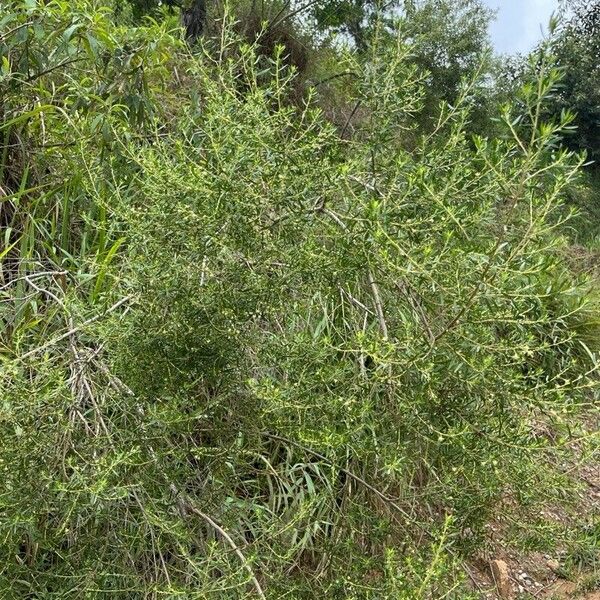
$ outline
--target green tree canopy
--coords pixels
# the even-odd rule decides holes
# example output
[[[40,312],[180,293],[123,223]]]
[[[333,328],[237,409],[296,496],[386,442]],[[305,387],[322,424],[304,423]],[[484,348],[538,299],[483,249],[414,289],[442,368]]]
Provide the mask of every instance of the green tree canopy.
[[[594,159],[600,159],[600,1],[575,0],[566,4],[570,12],[568,18],[559,29],[551,44],[557,63],[565,71],[561,87],[557,94],[554,105],[557,113],[565,109],[573,109],[577,114],[575,124],[577,128],[574,133],[566,138],[566,143],[574,148],[584,150]]]

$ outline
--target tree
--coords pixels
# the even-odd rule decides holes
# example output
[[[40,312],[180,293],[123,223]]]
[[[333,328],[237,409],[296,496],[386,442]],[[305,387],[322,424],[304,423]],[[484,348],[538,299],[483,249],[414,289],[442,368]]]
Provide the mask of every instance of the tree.
[[[489,48],[488,27],[494,13],[479,0],[420,0],[406,2],[405,15],[401,26],[414,44],[415,60],[418,66],[428,74],[428,84],[429,92],[433,99],[454,102],[463,78],[469,77],[489,63],[487,56]]]
[[[385,3],[385,8],[379,0],[326,0],[315,4],[312,8],[312,14],[317,29],[345,34],[350,37],[357,50],[361,52],[366,50],[375,19],[383,14],[392,15],[402,4],[402,0],[395,0]]]
[[[194,0],[182,9],[182,21],[184,25],[187,39],[194,41],[202,34],[205,27],[206,13],[206,0]]]
[[[558,30],[556,36],[551,42],[551,48],[556,58],[557,63],[564,71],[563,83],[554,101],[554,110],[557,114],[566,109],[572,109],[577,113],[576,124],[577,128],[573,134],[566,138],[566,143],[573,148],[587,151],[592,158],[600,159],[600,64],[597,59],[600,54],[600,1],[591,2],[580,0],[573,0],[566,5],[570,12],[570,16]]]
[[[392,44],[398,34],[411,48],[412,61],[425,75],[425,113],[435,119],[440,101],[454,103],[458,97],[461,83],[465,78],[471,79],[476,72],[489,72],[491,65],[489,48],[488,27],[494,13],[480,0],[395,0],[384,3],[378,0],[324,0],[308,7],[312,12],[314,27],[318,30],[348,37],[358,52],[364,54],[376,32],[388,36]]]

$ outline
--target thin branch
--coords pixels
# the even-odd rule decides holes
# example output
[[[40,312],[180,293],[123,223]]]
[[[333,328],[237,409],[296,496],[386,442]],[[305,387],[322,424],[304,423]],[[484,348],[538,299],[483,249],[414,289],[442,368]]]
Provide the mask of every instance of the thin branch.
[[[25,79],[25,83],[29,83],[60,68],[83,60],[83,57],[73,59],[65,60],[43,71],[34,74]]]
[[[283,5],[279,12],[277,13],[268,26],[268,30],[269,29],[276,24],[278,24],[277,21],[281,15],[282,15],[289,9],[290,5],[290,0],[286,0]],[[262,2],[261,11],[261,18],[264,22],[265,17],[264,12],[264,2]]]
[[[382,301],[378,286],[373,277],[372,271],[369,269],[367,273],[368,280],[372,293],[379,325],[383,336],[386,341],[389,339],[389,333],[385,318]],[[347,226],[341,220],[337,215],[327,208],[323,208],[323,212],[332,218],[342,229],[347,230]]]
[[[429,322],[421,301],[418,297],[416,290],[405,280],[403,280],[402,284],[395,282],[396,287],[407,299],[409,303],[418,316],[427,334],[429,344],[432,345],[435,341],[435,336]]]
[[[343,138],[349,126],[352,119],[356,113],[359,109],[362,103],[363,102],[359,99],[355,104],[354,108],[353,109],[348,117],[344,126],[340,134],[340,137]]]
[[[65,276],[69,274],[68,271],[44,271],[22,276],[11,280],[10,282],[0,287],[0,292],[14,285],[15,282],[23,280],[27,280],[31,284],[30,280],[34,278],[38,278],[46,276]]]
[[[313,84],[314,87],[317,87],[326,83],[333,80],[346,76],[351,76],[357,78],[360,76],[353,71],[347,70],[342,72],[326,77]]]
[[[381,297],[378,286],[373,277],[372,271],[369,268],[368,275],[368,280],[372,291],[373,299],[375,306],[378,320],[383,337],[386,342],[389,338],[388,329],[385,318]]]
[[[354,304],[369,314],[375,316],[375,313],[372,311],[364,304],[357,299],[352,296],[348,291],[341,287],[339,288],[343,295],[344,295]]]
[[[88,319],[79,325],[62,334],[42,345],[30,351],[19,357],[19,360],[24,360],[42,351],[71,336],[85,327],[90,324],[109,314],[117,309],[132,298],[132,296],[127,296],[111,306],[103,313]]]
[[[394,499],[377,489],[362,478],[346,468],[341,467],[325,456],[299,443],[279,435],[268,433],[270,432],[261,432],[264,437],[292,445],[331,465],[372,492],[391,506],[411,522],[415,523],[408,513],[398,505]],[[426,534],[431,535],[428,531]]]
[[[27,27],[33,24],[32,20],[27,22],[23,23],[8,31],[1,36],[0,37],[0,42],[2,42],[8,37],[14,33],[25,27]]]
[[[347,231],[348,229],[346,225],[343,222],[334,212],[329,209],[323,206],[322,211],[323,212],[328,215],[331,219],[335,221],[337,225],[341,227],[343,230]]]
[[[473,307],[476,302],[477,295],[481,288],[489,283],[487,280],[487,276],[498,253],[502,242],[502,236],[499,236],[494,248],[485,267],[482,272],[478,281],[473,288],[467,300],[456,314],[444,328],[442,331],[435,335],[432,346],[453,329],[458,323],[464,314]]]
[[[199,516],[218,532],[227,542],[239,558],[249,575],[258,595],[264,600],[267,599],[249,563],[244,555],[229,534],[212,518],[191,504],[189,500],[184,500],[182,496],[179,492],[174,483],[170,485],[171,490],[183,505],[181,511],[184,515],[186,509]]]
[[[319,2],[321,0],[312,0],[304,5],[293,11],[283,16],[277,20],[278,15],[271,23],[268,29],[272,29],[280,25],[284,21],[294,17],[302,12],[307,9]],[[280,14],[284,11],[280,11],[279,15]],[[289,5],[289,1],[287,4]]]
[[[66,310],[66,308],[64,304],[54,293],[49,290],[40,287],[35,284],[28,276],[24,276],[24,280],[39,293],[45,294],[55,301],[60,307]]]

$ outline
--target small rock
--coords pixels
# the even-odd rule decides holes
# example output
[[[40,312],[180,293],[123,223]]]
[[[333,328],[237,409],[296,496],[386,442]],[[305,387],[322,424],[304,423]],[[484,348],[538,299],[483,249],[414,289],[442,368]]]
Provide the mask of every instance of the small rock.
[[[510,577],[507,563],[502,560],[491,560],[490,565],[495,584],[501,597],[505,600],[510,600],[512,597],[512,589],[510,581]]]
[[[546,566],[555,573],[560,570],[560,564],[558,560],[554,559],[550,559],[546,562]]]

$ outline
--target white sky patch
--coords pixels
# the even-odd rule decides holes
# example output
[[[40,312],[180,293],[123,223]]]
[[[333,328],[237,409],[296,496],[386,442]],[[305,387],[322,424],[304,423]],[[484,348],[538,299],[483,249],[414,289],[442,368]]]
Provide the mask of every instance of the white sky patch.
[[[486,4],[497,11],[497,19],[491,26],[491,37],[497,52],[512,54],[518,52],[526,53],[533,48],[547,30],[548,23],[552,13],[558,10],[558,0],[485,0]]]

